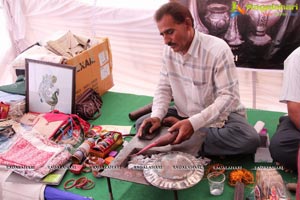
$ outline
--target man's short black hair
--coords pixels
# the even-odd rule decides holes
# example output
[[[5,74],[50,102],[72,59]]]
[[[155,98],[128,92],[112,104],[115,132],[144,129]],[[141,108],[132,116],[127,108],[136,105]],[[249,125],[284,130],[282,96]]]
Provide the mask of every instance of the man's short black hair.
[[[185,22],[186,18],[190,18],[192,22],[192,26],[194,26],[194,20],[192,15],[189,9],[183,5],[177,2],[170,2],[161,6],[155,13],[154,17],[156,22],[158,22],[162,19],[164,15],[168,15],[172,16],[175,21],[176,22],[180,24]]]

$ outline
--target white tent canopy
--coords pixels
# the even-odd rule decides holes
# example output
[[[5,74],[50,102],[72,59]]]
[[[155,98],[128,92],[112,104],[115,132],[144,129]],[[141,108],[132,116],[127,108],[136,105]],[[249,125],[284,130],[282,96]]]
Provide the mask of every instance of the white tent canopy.
[[[19,53],[34,43],[46,40],[54,34],[58,32],[63,32],[70,31],[76,34],[83,35],[89,37],[108,37],[110,40],[113,58],[113,73],[115,86],[111,89],[114,91],[146,95],[152,95],[158,79],[163,45],[163,41],[159,34],[155,23],[153,19],[153,14],[160,4],[167,2],[162,0],[112,1],[99,0],[89,1],[61,0],[2,0],[1,14],[5,14],[6,18],[1,17],[1,29],[2,33],[1,44],[5,46],[1,48],[1,65],[0,84],[8,84],[13,82],[13,73],[12,68],[9,64]],[[242,102],[249,108],[253,108],[278,111],[286,111],[286,106],[278,101],[280,93],[282,81],[282,70],[259,70],[239,68],[240,91]],[[117,3],[117,6],[113,6],[112,3]],[[7,20],[6,27],[4,19]]]

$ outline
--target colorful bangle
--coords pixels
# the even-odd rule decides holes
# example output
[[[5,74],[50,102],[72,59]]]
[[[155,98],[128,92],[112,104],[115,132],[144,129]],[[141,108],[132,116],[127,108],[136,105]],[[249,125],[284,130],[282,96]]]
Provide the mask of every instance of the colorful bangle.
[[[86,185],[85,183],[85,185],[80,188],[84,190],[89,190],[93,188],[94,188],[95,184],[96,183],[91,180],[89,178]]]
[[[64,183],[64,189],[69,189],[75,186],[76,182],[75,179],[70,179]],[[72,182],[72,181],[74,182],[70,185],[67,185]]]
[[[101,137],[99,138],[95,141],[95,145],[96,145],[102,141],[103,139]]]
[[[77,188],[81,188],[85,185],[86,185],[88,181],[87,177],[82,177],[78,179],[77,179],[75,183],[75,187]]]

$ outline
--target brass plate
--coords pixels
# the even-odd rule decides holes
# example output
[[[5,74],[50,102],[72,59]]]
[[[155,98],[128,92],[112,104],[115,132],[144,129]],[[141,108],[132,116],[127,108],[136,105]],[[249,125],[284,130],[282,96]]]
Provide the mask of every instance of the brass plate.
[[[199,182],[202,178],[204,174],[204,170],[203,161],[189,154],[177,151],[173,151],[169,152],[156,154],[159,155],[150,159],[147,164],[144,168],[143,173],[146,180],[152,185],[162,189],[175,190],[179,190],[188,188],[193,186]]]

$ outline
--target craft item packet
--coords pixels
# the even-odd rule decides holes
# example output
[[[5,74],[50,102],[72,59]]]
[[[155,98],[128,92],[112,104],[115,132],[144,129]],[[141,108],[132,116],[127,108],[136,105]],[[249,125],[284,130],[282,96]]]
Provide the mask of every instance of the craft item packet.
[[[90,88],[88,88],[85,92],[76,99],[76,114],[86,120],[92,120],[97,118],[101,116],[101,109],[103,102],[102,98],[101,97],[94,89]]]

